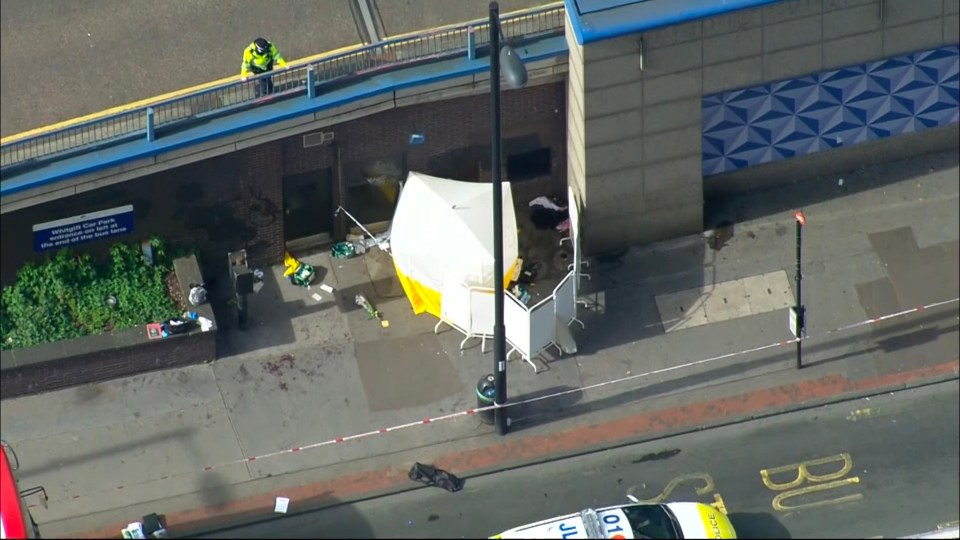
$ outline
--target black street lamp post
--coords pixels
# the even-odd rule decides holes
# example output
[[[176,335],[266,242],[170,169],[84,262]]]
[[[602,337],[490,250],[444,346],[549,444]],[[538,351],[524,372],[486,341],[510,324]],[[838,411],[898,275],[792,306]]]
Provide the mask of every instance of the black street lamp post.
[[[505,406],[507,399],[506,352],[504,313],[504,281],[502,170],[500,81],[502,64],[507,85],[514,88],[522,87],[526,83],[527,77],[525,67],[510,46],[501,46],[501,33],[499,21],[499,6],[497,2],[490,2],[489,7],[492,130],[491,149],[491,162],[493,205],[494,265],[494,285],[495,313],[493,354],[495,379],[494,421],[498,435],[506,435],[508,427],[507,412]]]

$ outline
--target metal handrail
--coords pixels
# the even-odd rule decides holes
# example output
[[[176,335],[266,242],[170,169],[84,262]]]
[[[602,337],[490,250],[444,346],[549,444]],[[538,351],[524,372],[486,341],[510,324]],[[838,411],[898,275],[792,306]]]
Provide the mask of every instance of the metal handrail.
[[[317,90],[338,82],[349,83],[355,78],[366,77],[379,72],[455,57],[476,58],[478,51],[489,46],[489,24],[485,19],[448,26],[416,34],[400,36],[300,65],[294,65],[240,81],[233,81],[137,108],[0,145],[0,170],[29,165],[142,138],[150,141],[197,121],[305,94],[310,98],[316,97]],[[524,41],[563,33],[565,20],[563,2],[504,15],[501,24],[503,34],[509,41]]]

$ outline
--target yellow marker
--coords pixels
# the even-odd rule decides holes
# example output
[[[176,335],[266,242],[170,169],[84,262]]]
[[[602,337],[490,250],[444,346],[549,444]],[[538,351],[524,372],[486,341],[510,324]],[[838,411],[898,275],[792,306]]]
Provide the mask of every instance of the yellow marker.
[[[847,420],[856,422],[856,421],[873,417],[877,415],[877,410],[870,408],[864,408],[855,410],[848,414],[846,418]]]

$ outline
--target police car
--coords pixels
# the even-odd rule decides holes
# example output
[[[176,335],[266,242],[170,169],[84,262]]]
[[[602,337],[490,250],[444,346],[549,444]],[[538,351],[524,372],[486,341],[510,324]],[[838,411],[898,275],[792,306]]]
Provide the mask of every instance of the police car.
[[[578,513],[550,519],[508,530],[490,538],[501,539],[526,538],[599,539],[716,539],[736,538],[735,531],[726,515],[712,506],[691,502],[671,502],[662,504],[642,503],[614,506],[596,510],[586,509]]]

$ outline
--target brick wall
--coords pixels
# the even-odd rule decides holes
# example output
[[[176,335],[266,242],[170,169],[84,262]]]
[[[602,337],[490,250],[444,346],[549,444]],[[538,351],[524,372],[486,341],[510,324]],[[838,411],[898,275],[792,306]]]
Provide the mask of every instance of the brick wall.
[[[143,326],[119,331],[0,352],[0,396],[4,399],[122,377],[150,371],[212,361],[216,359],[216,329],[206,332],[195,329],[191,333],[155,340],[147,340]],[[195,257],[177,258],[173,264],[182,295],[186,297],[191,283],[199,279],[200,269]],[[216,328],[216,320],[209,302],[192,308],[199,316],[212,320]]]
[[[277,141],[258,146],[236,153],[238,187],[241,193],[241,208],[245,209],[249,234],[246,247],[250,266],[255,267],[274,264],[283,260],[284,245],[283,224],[283,199],[282,182],[284,163],[284,157],[281,142]]]
[[[109,246],[119,241],[132,242],[160,234],[173,244],[201,247],[206,255],[225,261],[225,251],[243,247],[256,233],[246,222],[248,193],[238,187],[238,154],[221,156],[108,187],[53,201],[0,216],[0,228],[3,232],[3,241],[0,245],[0,280],[5,287],[15,280],[16,272],[25,262],[41,260],[55,252],[33,253],[32,228],[35,224],[129,204],[134,206],[135,218],[134,231],[130,234],[81,245],[75,249],[97,256],[107,255]]]
[[[394,109],[321,130],[334,133],[339,149],[344,186],[359,183],[363,166],[378,161],[396,164],[402,176],[410,169],[438,176],[489,182],[491,125],[489,95],[480,95]],[[503,92],[501,105],[504,163],[509,155],[545,147],[551,150],[551,175],[527,180],[515,184],[514,193],[517,205],[541,194],[566,196],[566,153],[565,88],[562,82]],[[330,167],[336,168],[335,153],[330,146],[303,148],[301,135],[283,140],[283,175],[294,175]],[[411,134],[421,134],[426,138],[424,144],[410,145]],[[342,201],[349,209],[351,201],[345,193]],[[504,169],[504,180],[511,180]]]
[[[4,230],[0,282],[9,285],[24,262],[44,258],[46,254],[33,254],[31,228],[35,224],[128,204],[134,205],[136,220],[133,234],[79,246],[82,251],[105,255],[110,245],[120,240],[133,242],[159,233],[175,244],[202,247],[206,271],[225,269],[225,253],[245,247],[254,266],[282,263],[284,247],[283,177],[332,168],[336,185],[342,169],[344,184],[362,182],[362,168],[377,161],[395,163],[401,176],[411,169],[435,175],[485,181],[489,179],[490,99],[486,94],[394,109],[323,129],[335,132],[336,146],[302,147],[302,134],[249,148],[0,216],[0,228]],[[519,204],[541,194],[564,195],[566,190],[565,99],[564,83],[551,83],[518,90],[504,91],[502,99],[504,164],[508,155],[541,147],[551,148],[552,173],[516,184],[515,197]],[[334,199],[356,212],[346,193],[341,197],[335,187]],[[425,144],[409,145],[412,133],[424,134]]]
[[[124,331],[137,336],[139,343],[121,348],[110,348],[98,351],[73,355],[20,367],[9,366],[12,357],[17,356],[17,363],[30,354],[28,349],[20,351],[3,351],[5,365],[0,374],[0,396],[5,399],[122,377],[150,371],[171,368],[214,360],[216,355],[216,332],[196,332],[188,335],[144,342],[143,328]],[[75,347],[71,347],[69,342],[63,342],[62,346],[69,350],[88,348],[74,343]],[[88,344],[92,338],[83,338]],[[68,340],[74,342],[81,340]]]
[[[452,151],[477,147],[477,156],[485,158],[485,169],[489,170],[489,147],[491,134],[490,99],[486,94],[394,109],[321,130],[333,131],[342,151],[341,156],[344,165],[376,159],[380,157],[405,154],[408,169],[421,171],[436,170],[444,165],[442,157]],[[562,82],[503,92],[502,100],[502,127],[505,155],[524,142],[510,140],[537,137],[542,145],[558,148],[553,153],[554,164],[565,164],[565,90]],[[333,154],[328,147],[302,148],[302,135],[283,140],[283,175],[293,175],[333,165]],[[415,133],[424,134],[426,142],[420,145],[409,145],[409,137]]]

